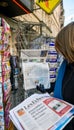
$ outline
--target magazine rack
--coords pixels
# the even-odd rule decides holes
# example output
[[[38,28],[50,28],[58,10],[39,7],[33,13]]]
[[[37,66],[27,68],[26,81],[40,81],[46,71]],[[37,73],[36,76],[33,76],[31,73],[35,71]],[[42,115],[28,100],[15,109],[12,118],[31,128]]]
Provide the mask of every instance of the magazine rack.
[[[9,112],[9,111],[11,107],[11,89],[10,74],[11,70],[10,61],[10,48],[11,32],[10,27],[7,23],[3,18],[1,18],[1,22],[2,26],[0,26],[0,130],[9,130],[10,123]]]

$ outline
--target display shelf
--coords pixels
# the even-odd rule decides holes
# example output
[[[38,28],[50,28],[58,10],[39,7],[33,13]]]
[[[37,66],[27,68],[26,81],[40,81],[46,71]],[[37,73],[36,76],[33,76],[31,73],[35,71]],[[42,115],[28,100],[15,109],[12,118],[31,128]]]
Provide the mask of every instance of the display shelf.
[[[10,74],[11,70],[10,63],[9,58],[10,60],[10,50],[9,46],[10,47],[9,43],[11,34],[9,30],[9,27],[6,21],[2,18],[1,19],[2,24],[1,22],[2,27],[1,25],[0,30],[0,99],[1,97],[0,102],[0,118],[1,116],[0,125],[0,129],[3,130],[8,130],[10,125],[9,111],[11,106],[10,97],[11,89]]]

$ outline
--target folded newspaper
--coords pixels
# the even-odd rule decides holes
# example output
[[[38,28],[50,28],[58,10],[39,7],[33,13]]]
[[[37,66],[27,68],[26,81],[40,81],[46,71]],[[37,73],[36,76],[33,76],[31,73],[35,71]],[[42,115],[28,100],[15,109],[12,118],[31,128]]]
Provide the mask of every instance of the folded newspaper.
[[[47,93],[44,94],[34,94],[29,97],[26,99],[21,103],[11,110],[10,111],[10,119],[11,119],[15,126],[18,130],[63,130],[63,129],[70,121],[73,117],[73,111],[74,113],[73,107],[74,106],[62,100],[60,100],[56,98],[52,97]]]

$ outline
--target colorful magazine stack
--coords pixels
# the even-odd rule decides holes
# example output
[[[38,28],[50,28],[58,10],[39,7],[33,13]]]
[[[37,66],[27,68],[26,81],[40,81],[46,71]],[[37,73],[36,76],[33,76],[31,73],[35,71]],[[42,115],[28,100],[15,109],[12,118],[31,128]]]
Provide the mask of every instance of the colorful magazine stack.
[[[0,130],[8,130],[10,120],[9,117],[9,112],[11,104],[10,101],[10,94],[11,90],[10,75],[11,69],[9,60],[10,58],[10,50],[9,46],[10,47],[9,45],[11,36],[10,29],[10,28],[6,21],[2,18],[1,19],[0,34]]]

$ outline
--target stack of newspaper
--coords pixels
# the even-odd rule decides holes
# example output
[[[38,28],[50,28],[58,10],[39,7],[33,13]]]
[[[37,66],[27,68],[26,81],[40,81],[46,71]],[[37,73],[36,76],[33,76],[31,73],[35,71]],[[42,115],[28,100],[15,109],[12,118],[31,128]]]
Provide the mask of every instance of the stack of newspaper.
[[[17,129],[20,130],[62,130],[70,121],[73,117],[73,105],[70,104],[62,100],[60,100],[56,98],[52,97],[47,93],[43,94],[34,94],[29,97],[26,99],[21,103],[11,110],[10,111],[10,118],[14,124]]]

